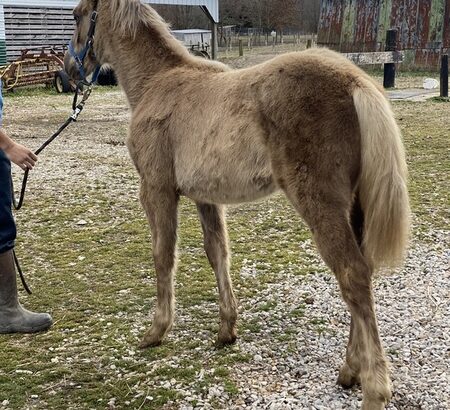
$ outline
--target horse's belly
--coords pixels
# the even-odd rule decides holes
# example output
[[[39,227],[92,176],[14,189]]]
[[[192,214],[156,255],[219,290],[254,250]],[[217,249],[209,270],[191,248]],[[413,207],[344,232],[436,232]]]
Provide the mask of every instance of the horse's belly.
[[[198,179],[198,183],[192,184],[186,184],[180,187],[180,192],[184,195],[196,201],[209,203],[224,204],[233,204],[254,201],[265,197],[273,193],[277,188],[272,177],[260,177],[247,181],[243,181],[238,178],[233,178],[229,176],[220,178],[207,178],[203,178]]]
[[[195,158],[179,157],[176,163],[176,174],[177,182],[180,193],[197,201],[222,204],[229,204],[253,201],[272,194],[277,188],[272,172],[270,161],[265,151],[261,146],[260,150],[250,150],[227,152],[221,152],[216,155],[199,156]]]
[[[233,204],[254,201],[272,194],[276,190],[276,186],[272,178],[253,180],[246,183],[243,181],[234,180],[231,178],[205,179],[203,183],[200,179],[198,184],[186,184],[180,188],[180,193],[196,201],[209,203],[226,204]]]

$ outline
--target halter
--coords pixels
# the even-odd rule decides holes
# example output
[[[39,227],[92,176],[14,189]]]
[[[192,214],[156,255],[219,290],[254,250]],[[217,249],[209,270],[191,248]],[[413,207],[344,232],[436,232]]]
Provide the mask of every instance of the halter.
[[[95,58],[95,54],[93,49],[94,37],[96,25],[98,14],[96,10],[97,6],[97,2],[96,2],[92,13],[90,19],[90,25],[88,33],[85,47],[78,53],[76,51],[73,44],[72,40],[70,41],[68,50],[70,55],[73,57],[77,65],[79,72],[83,78],[83,82],[87,84],[91,84],[96,82],[98,78],[100,71],[101,66],[97,65],[94,71],[91,81],[89,83],[86,79],[86,73],[84,67],[84,60],[89,51],[92,50]]]

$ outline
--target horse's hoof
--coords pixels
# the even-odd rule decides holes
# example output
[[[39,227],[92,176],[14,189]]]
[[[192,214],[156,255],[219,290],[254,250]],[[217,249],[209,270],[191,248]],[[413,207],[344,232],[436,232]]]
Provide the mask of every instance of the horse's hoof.
[[[362,405],[361,410],[384,410],[386,406],[392,398],[392,393],[389,378],[387,383],[380,385],[378,389],[372,389],[372,391],[365,391],[363,384],[363,401]]]
[[[235,343],[237,339],[237,335],[235,331],[231,332],[232,333],[226,332],[220,333],[216,342],[216,346],[219,347],[223,347],[227,345],[230,345]]]
[[[361,410],[384,410],[386,405],[386,403],[385,401],[381,401],[365,400],[363,399]]]
[[[354,373],[347,364],[344,364],[341,368],[339,372],[339,377],[338,375],[337,383],[345,389],[351,388],[352,387],[359,382],[358,377],[354,375]]]
[[[161,345],[162,341],[162,339],[149,336],[146,335],[141,341],[138,348],[143,349],[150,347],[155,347]]]

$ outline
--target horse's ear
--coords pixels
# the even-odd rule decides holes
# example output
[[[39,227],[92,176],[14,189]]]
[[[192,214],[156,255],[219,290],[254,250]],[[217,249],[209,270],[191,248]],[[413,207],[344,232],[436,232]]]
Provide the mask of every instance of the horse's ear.
[[[99,1],[100,0],[88,0],[88,2],[89,6],[93,9],[97,9]],[[104,2],[106,1],[104,0],[103,0]]]

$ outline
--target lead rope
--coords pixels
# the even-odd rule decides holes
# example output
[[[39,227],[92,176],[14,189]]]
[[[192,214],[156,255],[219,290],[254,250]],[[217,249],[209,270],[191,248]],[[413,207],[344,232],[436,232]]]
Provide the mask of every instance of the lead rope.
[[[77,85],[72,105],[73,113],[57,131],[49,138],[35,151],[35,155],[38,155],[63,132],[72,122],[76,122],[78,117],[82,111],[86,102],[90,95],[93,88],[92,83],[79,82]],[[11,185],[13,206],[16,211],[20,210],[23,206],[28,179],[29,169],[27,169],[24,174],[22,185],[20,192],[19,201],[16,200],[12,176],[11,177]],[[15,252],[13,249],[14,260],[23,286],[28,294],[33,294],[27,284]],[[78,94],[82,89],[85,84],[87,87],[83,92],[83,97],[79,104],[78,102]]]

